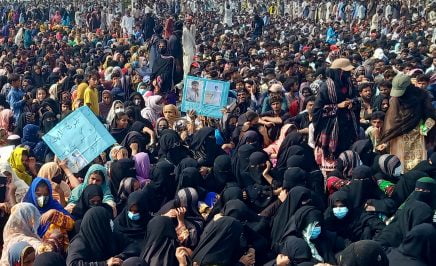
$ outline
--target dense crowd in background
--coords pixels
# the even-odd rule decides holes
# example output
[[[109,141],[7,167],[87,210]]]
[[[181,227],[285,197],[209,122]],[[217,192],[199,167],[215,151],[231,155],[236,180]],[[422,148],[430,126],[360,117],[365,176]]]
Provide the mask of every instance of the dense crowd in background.
[[[188,0],[94,1],[32,0],[28,1],[1,1],[0,6],[0,187],[1,266],[206,265],[268,265],[417,266],[434,265],[436,246],[436,129],[436,2],[429,0],[387,1],[307,0]],[[41,138],[80,106],[88,106],[117,142],[76,174],[71,170],[67,161],[59,160]],[[220,119],[198,115],[195,110],[181,111],[184,81],[187,75],[228,82],[230,91]],[[4,153],[12,146],[11,154]]]

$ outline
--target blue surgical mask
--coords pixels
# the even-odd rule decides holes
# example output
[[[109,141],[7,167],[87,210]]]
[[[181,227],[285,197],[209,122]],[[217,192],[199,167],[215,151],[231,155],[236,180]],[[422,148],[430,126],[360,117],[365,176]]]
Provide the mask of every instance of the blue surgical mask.
[[[128,215],[129,219],[133,221],[136,221],[140,219],[140,213],[133,213],[130,211],[129,210]]]
[[[136,91],[142,95],[144,95],[147,91],[147,89],[139,89]]]
[[[318,238],[321,233],[321,227],[319,226],[315,226],[312,230],[311,232],[310,239],[314,239]]]
[[[333,209],[333,213],[335,217],[339,219],[343,219],[347,214],[348,212],[348,208],[346,207],[334,207]]]

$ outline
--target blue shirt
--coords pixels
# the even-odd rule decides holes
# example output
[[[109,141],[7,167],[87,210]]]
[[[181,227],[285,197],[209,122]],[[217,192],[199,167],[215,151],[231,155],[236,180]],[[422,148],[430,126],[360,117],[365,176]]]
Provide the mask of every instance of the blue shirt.
[[[9,104],[13,113],[13,118],[14,116],[15,121],[17,121],[22,112],[25,105],[25,100],[22,99],[25,94],[21,89],[13,88],[12,87],[8,94],[6,100]]]

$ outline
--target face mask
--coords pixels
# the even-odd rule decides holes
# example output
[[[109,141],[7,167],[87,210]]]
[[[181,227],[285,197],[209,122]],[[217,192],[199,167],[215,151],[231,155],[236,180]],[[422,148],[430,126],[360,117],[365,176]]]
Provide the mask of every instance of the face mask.
[[[116,113],[124,112],[124,108],[116,108],[115,110],[115,114]]]
[[[140,213],[133,213],[129,211],[128,214],[128,218],[133,221],[138,221],[140,218]]]
[[[402,171],[402,167],[401,165],[396,168],[394,170],[393,176],[398,177],[401,175]]]
[[[317,226],[313,228],[310,236],[310,239],[314,239],[318,238],[321,232],[321,227],[319,226]]]
[[[346,215],[348,212],[348,208],[346,207],[334,207],[333,210],[333,214],[339,219],[343,219]]]
[[[148,91],[145,89],[139,89],[136,91],[142,95],[143,95]]]
[[[158,49],[159,54],[163,54],[162,55],[166,53],[166,48],[158,48]]]
[[[40,208],[42,208],[48,201],[48,196],[40,196],[38,197],[37,198],[37,203]]]

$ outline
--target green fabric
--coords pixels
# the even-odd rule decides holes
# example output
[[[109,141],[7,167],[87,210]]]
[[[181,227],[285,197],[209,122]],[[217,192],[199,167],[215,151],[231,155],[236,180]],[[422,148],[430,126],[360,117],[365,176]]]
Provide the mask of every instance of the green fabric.
[[[103,192],[103,203],[107,203],[111,201],[114,202],[114,199],[111,193],[110,188],[108,182],[109,182],[106,168],[98,164],[93,164],[88,170],[85,177],[84,182],[80,185],[73,189],[69,198],[68,203],[78,204],[77,203],[84,190],[88,185],[89,181],[89,178],[91,174],[97,171],[100,171],[104,173],[104,180],[102,184],[101,185]]]
[[[393,186],[394,186],[394,182],[393,184],[392,182],[382,179],[378,181],[378,185],[381,190],[385,193],[387,193],[387,189],[388,189]]]

